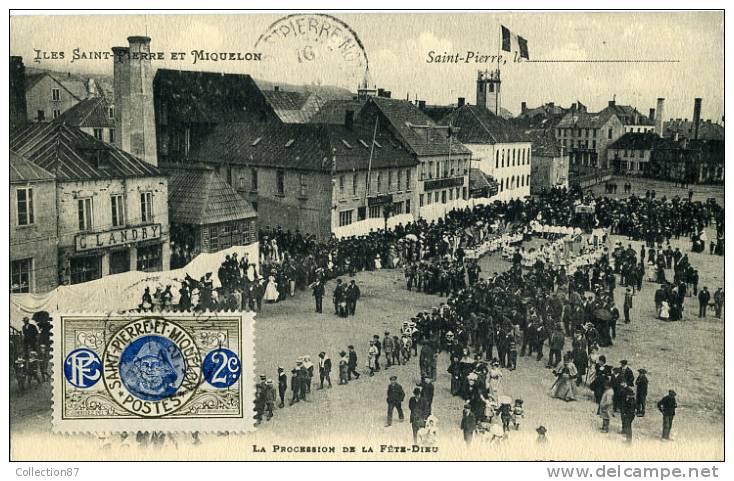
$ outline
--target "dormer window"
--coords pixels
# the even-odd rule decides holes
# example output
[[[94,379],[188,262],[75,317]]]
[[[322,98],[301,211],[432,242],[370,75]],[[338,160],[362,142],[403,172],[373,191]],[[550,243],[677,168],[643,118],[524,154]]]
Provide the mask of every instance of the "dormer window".
[[[251,146],[255,146],[261,141],[261,137],[257,137],[251,144]],[[290,146],[287,143],[286,147]],[[291,141],[292,143],[292,140]]]
[[[352,149],[352,147],[345,139],[341,139],[341,141],[348,149]]]
[[[369,146],[364,140],[360,139],[359,140],[360,144],[365,148],[369,149]]]
[[[285,147],[288,148],[294,143],[295,139],[290,139],[286,142]]]

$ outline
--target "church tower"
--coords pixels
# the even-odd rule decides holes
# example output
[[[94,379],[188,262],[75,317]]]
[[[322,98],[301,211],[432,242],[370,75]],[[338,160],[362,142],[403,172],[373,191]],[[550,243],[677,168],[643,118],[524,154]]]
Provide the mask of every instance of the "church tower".
[[[499,69],[495,70],[478,70],[476,85],[477,90],[476,99],[476,104],[486,108],[496,115],[500,115],[500,94],[501,82]]]

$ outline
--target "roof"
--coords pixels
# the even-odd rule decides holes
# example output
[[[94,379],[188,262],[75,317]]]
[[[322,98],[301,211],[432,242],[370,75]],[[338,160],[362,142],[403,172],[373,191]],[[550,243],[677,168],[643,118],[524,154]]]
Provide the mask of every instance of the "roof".
[[[115,146],[98,140],[78,128],[61,123],[33,123],[15,129],[10,132],[10,149],[16,152],[49,172],[54,172],[58,181],[94,180],[115,178],[161,176],[160,171],[155,167]],[[105,162],[100,166],[97,161],[99,153],[104,155]]]
[[[23,183],[33,181],[51,181],[55,179],[54,175],[12,150],[9,151],[10,163],[10,180],[11,184],[16,183]]]
[[[481,169],[477,168],[471,168],[469,174],[469,185],[472,190],[484,188],[491,187],[491,183],[485,174]]]
[[[265,99],[262,92],[249,75],[211,72],[158,69],[154,79],[154,94],[157,106],[164,104],[169,122],[216,124],[226,122],[236,122],[251,119],[260,114],[265,107]]]
[[[350,110],[354,112],[356,117],[366,102],[363,100],[351,99],[353,100],[331,100],[326,102],[309,120],[310,123],[340,124],[344,124],[345,120],[346,111]]]
[[[214,128],[190,154],[190,158],[203,162],[234,163],[275,168],[285,168],[324,172],[341,172],[368,169],[370,164],[370,144],[374,133],[372,129],[355,123],[352,128],[334,124],[284,124],[275,120],[266,121],[223,124]],[[378,132],[372,159],[372,168],[414,166],[418,162],[389,132]]]
[[[693,129],[694,125],[692,121],[684,120],[672,120],[665,122],[663,130],[665,137],[672,137],[677,133],[681,137],[692,139],[694,134]],[[720,124],[702,120],[699,124],[699,139],[716,140],[724,140],[725,136],[725,128]]]
[[[362,112],[363,114],[368,105],[375,105],[390,124],[400,138],[410,149],[414,153],[419,156],[447,155],[450,148],[451,154],[472,154],[469,150],[459,142],[454,141],[450,142],[448,136],[448,128],[434,128],[439,126],[416,106],[409,101],[378,97],[371,97]]]
[[[466,144],[489,144],[523,142],[531,141],[522,131],[518,129],[509,121],[494,114],[486,108],[473,105],[464,105],[443,118],[441,122],[444,126],[450,124],[456,127],[456,138]]]
[[[250,204],[210,167],[202,166],[189,166],[178,168],[169,167],[163,167],[168,176],[169,222],[173,224],[187,224],[200,225],[213,224],[256,217],[256,213]]]
[[[73,126],[91,128],[114,128],[115,124],[114,119],[109,116],[110,103],[103,97],[92,97],[81,101],[69,109],[64,112],[53,121],[58,122]]]
[[[558,128],[601,128],[616,114],[610,109],[605,109],[597,113],[581,112],[570,112],[565,115],[557,125]]]
[[[658,145],[662,139],[659,135],[653,132],[638,133],[636,132],[630,132],[623,135],[611,144],[608,148],[614,150],[650,150]]]
[[[531,131],[530,133],[534,138],[532,146],[532,155],[542,157],[560,157],[564,155],[563,149],[560,143],[555,137],[551,129],[541,130]]]
[[[273,90],[263,90],[262,92],[266,100],[274,109],[281,110],[300,110],[304,105],[309,95],[302,93],[293,91]]]
[[[624,125],[654,125],[654,121],[651,121],[647,116],[642,114],[634,107],[626,105],[620,105],[612,104],[614,105],[609,105],[601,112],[607,111],[616,115]]]
[[[287,91],[277,90],[279,91],[264,91],[262,92],[267,102],[276,115],[282,122],[289,123],[301,123],[310,122],[313,116],[317,114],[325,104],[330,101],[318,93]]]
[[[75,75],[69,73],[37,71],[39,72],[26,73],[26,90],[30,90],[39,82],[46,77],[50,78],[59,84],[73,96],[79,100],[86,98],[88,95],[87,85],[85,80]]]

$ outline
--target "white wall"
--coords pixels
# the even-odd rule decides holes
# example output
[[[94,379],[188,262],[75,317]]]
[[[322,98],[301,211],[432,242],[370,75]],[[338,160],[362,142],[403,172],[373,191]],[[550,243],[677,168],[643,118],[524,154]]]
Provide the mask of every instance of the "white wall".
[[[485,173],[493,177],[500,186],[499,193],[492,199],[505,201],[512,199],[522,198],[530,194],[530,179],[532,158],[531,143],[527,142],[519,142],[517,143],[495,144],[465,144],[472,152],[472,167],[479,168]]]

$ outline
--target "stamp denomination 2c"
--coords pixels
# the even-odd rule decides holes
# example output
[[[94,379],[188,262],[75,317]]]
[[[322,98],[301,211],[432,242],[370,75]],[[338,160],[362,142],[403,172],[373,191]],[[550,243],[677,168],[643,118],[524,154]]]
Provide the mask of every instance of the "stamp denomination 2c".
[[[159,313],[148,315],[133,313],[124,315],[86,314],[61,315],[54,350],[54,430],[58,432],[107,432],[145,430],[184,431],[225,431],[245,432],[253,429],[253,380],[254,364],[252,316],[244,313]]]

